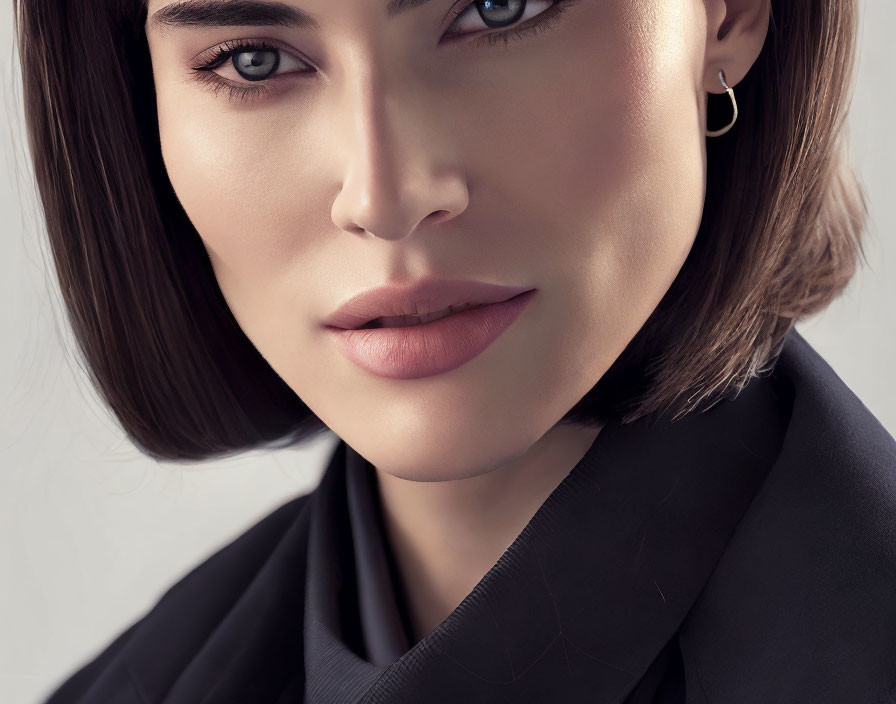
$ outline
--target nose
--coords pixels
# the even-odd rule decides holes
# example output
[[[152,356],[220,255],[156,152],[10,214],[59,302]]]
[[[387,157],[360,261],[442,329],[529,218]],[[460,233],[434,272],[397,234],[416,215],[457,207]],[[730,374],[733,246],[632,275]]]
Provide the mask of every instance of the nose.
[[[333,222],[343,230],[357,234],[367,233],[378,238],[397,241],[408,237],[424,224],[432,225],[452,219],[465,210],[468,202],[468,190],[456,157],[452,156],[448,128],[440,129],[436,105],[421,98],[421,93],[401,70],[393,72],[388,82],[383,77],[384,69],[370,60],[345,91],[337,108],[342,118],[333,120],[332,138],[338,141],[339,167],[342,171],[342,186],[333,203],[331,214]]]

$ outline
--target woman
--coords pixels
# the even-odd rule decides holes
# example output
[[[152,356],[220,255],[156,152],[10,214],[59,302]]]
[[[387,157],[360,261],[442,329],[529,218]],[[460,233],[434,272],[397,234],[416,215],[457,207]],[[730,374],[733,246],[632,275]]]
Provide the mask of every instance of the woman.
[[[316,491],[290,500],[175,583],[149,611],[57,688],[49,702],[878,702],[896,694],[895,441],[793,327],[840,294],[856,268],[866,216],[864,198],[843,155],[843,131],[854,60],[857,9],[849,0],[549,0],[219,1],[15,0],[32,156],[62,291],[92,378],[138,448],[160,461],[198,460],[296,443],[329,428],[341,438]]]

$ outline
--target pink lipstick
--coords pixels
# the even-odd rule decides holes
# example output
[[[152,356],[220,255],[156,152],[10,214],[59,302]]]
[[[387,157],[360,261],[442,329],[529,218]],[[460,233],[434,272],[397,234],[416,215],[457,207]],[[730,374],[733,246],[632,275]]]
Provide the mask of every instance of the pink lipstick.
[[[537,289],[521,287],[504,287],[480,282],[427,279],[410,286],[394,286],[367,292],[348,301],[324,321],[324,327],[347,357],[361,368],[382,377],[401,379],[422,378],[446,372],[459,367],[482,353],[515,321],[535,295]]]

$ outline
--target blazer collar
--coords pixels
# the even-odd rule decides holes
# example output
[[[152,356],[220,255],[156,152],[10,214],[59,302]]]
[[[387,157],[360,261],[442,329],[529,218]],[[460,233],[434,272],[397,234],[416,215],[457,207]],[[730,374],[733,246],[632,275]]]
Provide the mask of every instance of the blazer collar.
[[[371,485],[357,482],[374,469],[341,440],[311,501],[303,641],[308,702],[557,701],[622,702],[680,627],[710,577],[736,527],[776,459],[789,418],[789,399],[783,402],[771,377],[753,379],[738,395],[731,394],[707,411],[672,422],[649,416],[627,425],[609,421],[581,460],[549,496],[515,540],[455,610],[409,650],[392,592],[388,562],[377,537],[358,529],[376,518]],[[382,578],[357,584],[360,573]]]

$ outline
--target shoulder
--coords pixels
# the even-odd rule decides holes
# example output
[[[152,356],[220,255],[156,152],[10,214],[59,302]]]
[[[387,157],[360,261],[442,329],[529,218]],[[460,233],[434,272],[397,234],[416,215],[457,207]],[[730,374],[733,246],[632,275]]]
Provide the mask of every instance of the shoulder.
[[[807,341],[793,329],[784,343],[772,376],[792,402],[792,411],[778,458],[737,528],[710,581],[682,627],[680,641],[685,662],[701,694],[697,702],[883,702],[896,695],[896,441]]]
[[[777,502],[787,501],[789,523],[793,523],[800,510],[810,512],[804,517],[823,521],[824,533],[839,533],[852,535],[858,540],[874,541],[892,535],[896,513],[896,441],[880,422],[809,343],[793,329],[786,341],[773,373],[776,380],[790,387],[792,410],[779,457],[772,469],[761,501],[757,505],[756,515]],[[798,497],[803,497],[797,504],[789,503]]]
[[[160,700],[181,672],[211,640],[210,636],[255,582],[264,578],[265,566],[279,552],[301,550],[307,540],[307,508],[313,492],[295,497],[278,507],[233,540],[215,551],[168,588],[152,607],[120,633],[97,655],[64,680],[46,700],[46,704],[60,704],[113,701],[140,704]],[[304,571],[304,560],[298,560],[295,569]]]

